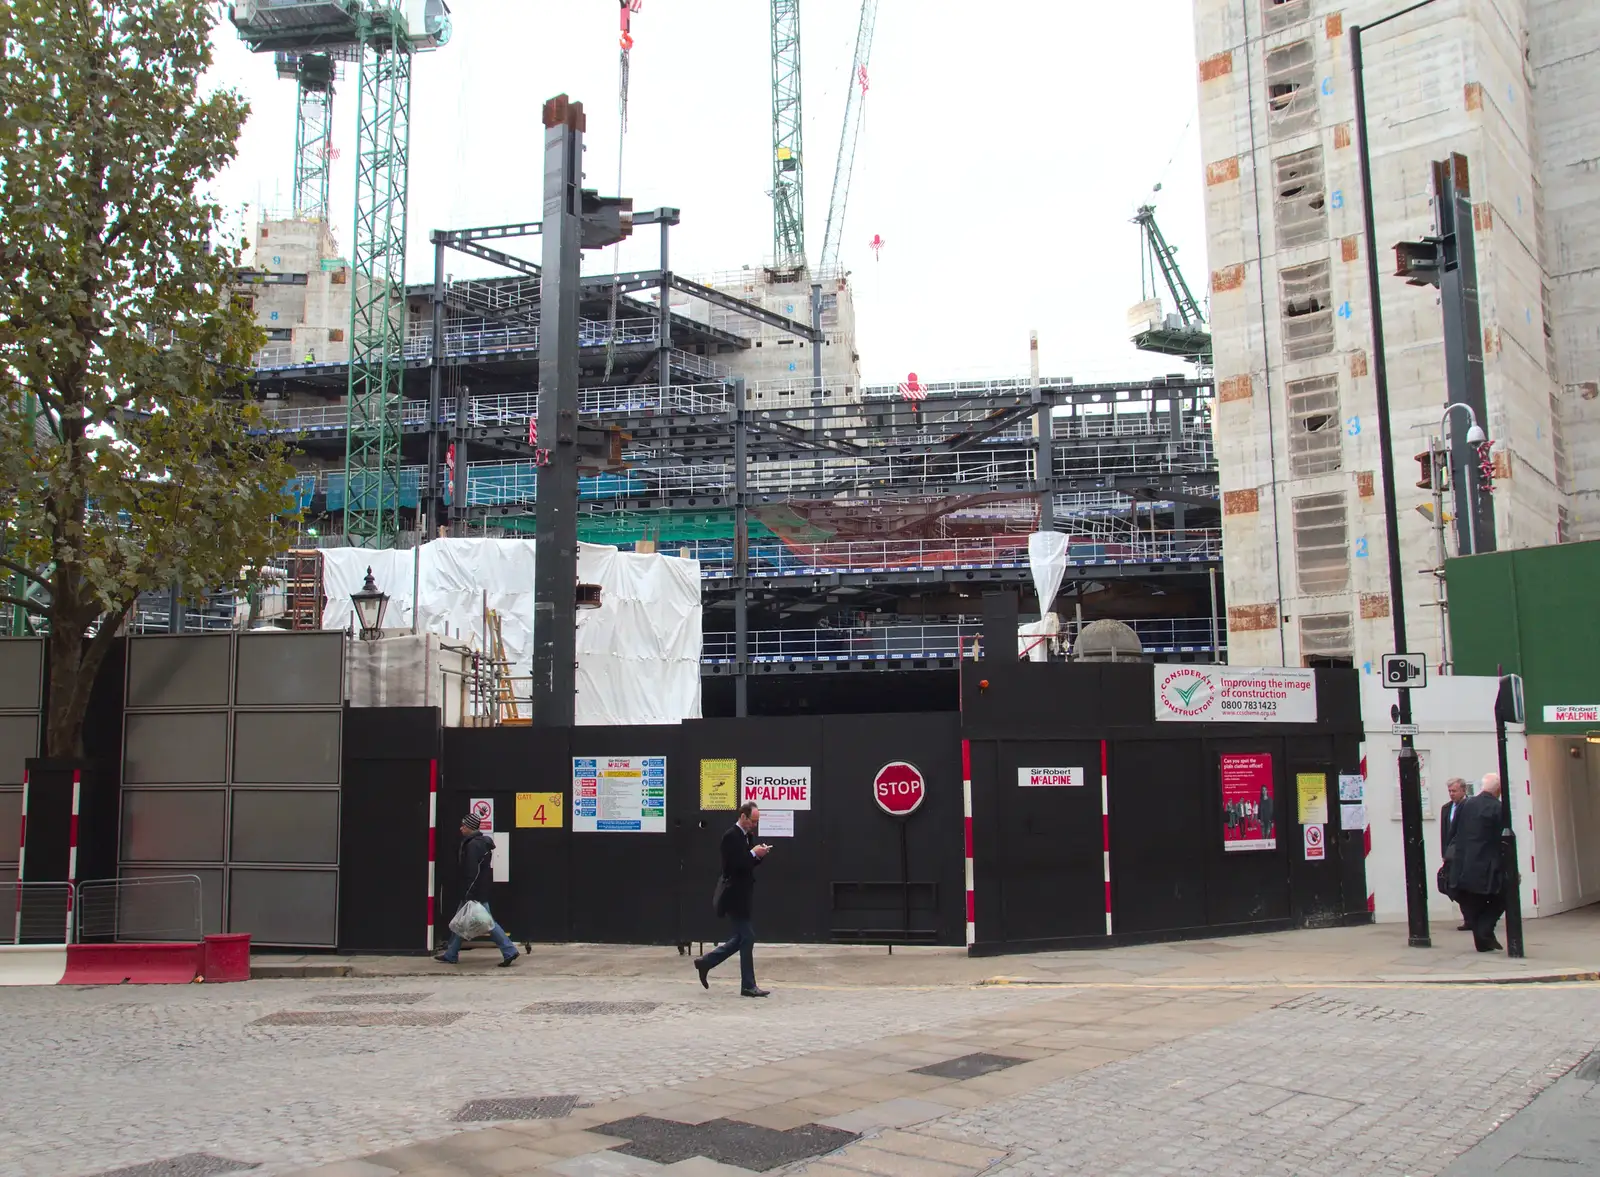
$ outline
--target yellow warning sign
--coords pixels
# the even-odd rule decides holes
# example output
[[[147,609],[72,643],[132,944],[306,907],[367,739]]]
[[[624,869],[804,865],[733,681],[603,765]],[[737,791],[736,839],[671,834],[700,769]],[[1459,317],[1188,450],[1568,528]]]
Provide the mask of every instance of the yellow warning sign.
[[[558,792],[550,793],[518,792],[515,801],[515,823],[517,828],[562,828],[564,824],[564,795]]]
[[[737,808],[737,761],[732,759],[703,759],[700,763],[700,807],[702,811],[721,810],[733,810]]]

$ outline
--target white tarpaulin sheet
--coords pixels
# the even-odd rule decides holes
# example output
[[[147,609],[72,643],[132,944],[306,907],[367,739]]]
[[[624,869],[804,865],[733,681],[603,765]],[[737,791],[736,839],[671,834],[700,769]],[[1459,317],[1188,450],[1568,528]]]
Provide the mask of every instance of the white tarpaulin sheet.
[[[1020,624],[1018,628],[1018,655],[1034,662],[1048,662],[1052,640],[1059,635],[1059,617],[1051,612],[1040,621]]]
[[[578,612],[576,717],[579,725],[669,723],[700,716],[700,666],[702,631],[699,562],[660,554],[623,553],[610,546],[579,544],[579,580],[602,586],[602,608]],[[410,629],[414,583],[417,587],[419,629],[487,649],[482,619],[485,606],[498,614],[511,676],[524,679],[531,673],[535,545],[531,539],[439,539],[412,550],[324,549],[324,629],[349,629],[355,616],[350,594],[360,589],[369,565],[379,588],[390,596],[385,629]],[[526,697],[528,683],[516,683],[516,694]]]
[[[1038,594],[1041,615],[1049,613],[1056,594],[1063,578],[1066,564],[1068,537],[1062,531],[1034,532],[1029,537],[1029,562],[1031,575]]]

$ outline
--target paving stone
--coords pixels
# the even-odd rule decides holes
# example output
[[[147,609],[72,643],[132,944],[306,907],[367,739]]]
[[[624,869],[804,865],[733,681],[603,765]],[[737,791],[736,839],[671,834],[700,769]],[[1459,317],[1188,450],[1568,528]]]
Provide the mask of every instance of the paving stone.
[[[1000,1071],[1018,1065],[1027,1060],[1017,1057],[978,1052],[915,1068],[913,1073],[951,1080],[965,1080]]]
[[[96,1177],[211,1177],[215,1174],[237,1172],[255,1168],[253,1164],[233,1160],[205,1153],[197,1152],[126,1167],[101,1173]]]
[[[462,1106],[453,1117],[457,1122],[558,1119],[568,1116],[580,1099],[577,1095],[555,1095],[557,1096],[512,1097],[474,1100]]]
[[[309,1000],[314,1004],[339,1005],[405,1005],[414,1004],[432,997],[432,992],[403,992],[385,993],[363,992],[344,994],[330,994],[314,996]]]
[[[874,1104],[820,1121],[824,1125],[850,1132],[863,1133],[885,1128],[896,1128],[936,1119],[949,1114],[949,1105],[915,1098],[903,1097]]]
[[[399,1177],[400,1170],[360,1159],[333,1163],[302,1171],[293,1177]]]
[[[435,1027],[451,1025],[465,1016],[465,1012],[442,1012],[337,1010],[333,1011],[284,1011],[267,1015],[255,1020],[251,1025],[262,1026],[393,1027]]]
[[[637,1116],[596,1127],[595,1132],[626,1139],[615,1151],[669,1165],[698,1155],[753,1171],[763,1172],[832,1151],[856,1139],[855,1133],[816,1124],[804,1124],[791,1129],[777,1130],[737,1120],[715,1120],[697,1125],[688,1125],[649,1116]]]
[[[969,1177],[974,1171],[974,1166],[955,1164],[881,1150],[867,1142],[849,1147],[829,1158],[830,1164],[876,1177]]]
[[[544,1171],[567,1177],[633,1177],[640,1174],[661,1173],[664,1167],[651,1161],[610,1151],[577,1155],[547,1166]]]
[[[870,1144],[877,1149],[977,1168],[985,1167],[1004,1158],[1004,1150],[994,1146],[980,1146],[920,1132],[888,1131],[871,1138]]]
[[[663,1174],[673,1174],[677,1177],[748,1177],[749,1170],[732,1165],[728,1165],[702,1157],[693,1157],[662,1168],[659,1172]]]
[[[539,1002],[524,1007],[522,1013],[549,1016],[582,1016],[601,1015],[605,1016],[650,1014],[660,1007],[661,1003],[650,1001],[574,1001],[570,1002]]]

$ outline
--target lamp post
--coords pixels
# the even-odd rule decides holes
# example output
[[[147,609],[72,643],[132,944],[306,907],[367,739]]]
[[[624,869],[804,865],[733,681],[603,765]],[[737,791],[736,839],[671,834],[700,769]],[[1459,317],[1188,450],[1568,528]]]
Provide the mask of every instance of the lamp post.
[[[1407,653],[1407,644],[1390,415],[1376,247],[1376,235],[1364,91],[1362,43],[1363,32],[1429,5],[1434,0],[1423,0],[1366,26],[1352,25],[1350,32],[1351,58],[1354,86],[1355,115],[1370,296],[1373,351],[1372,368],[1375,389],[1387,540],[1390,604],[1396,653]],[[1422,825],[1420,767],[1414,743],[1410,689],[1403,686],[1399,689],[1396,714],[1402,738],[1398,759],[1408,917],[1408,943],[1414,947],[1430,947],[1425,848]]]
[[[1452,410],[1465,409],[1469,417],[1469,426],[1465,439],[1468,445],[1477,446],[1486,440],[1486,435],[1477,420],[1475,411],[1472,406],[1463,402],[1455,402],[1448,405],[1441,417],[1440,429],[1444,440],[1444,453],[1448,456],[1450,439],[1448,428],[1448,421]],[[1476,508],[1467,511],[1468,535],[1468,554],[1477,554],[1478,547],[1476,521]],[[1464,471],[1463,476],[1470,479],[1470,471]]]
[[[384,617],[389,599],[387,594],[380,591],[375,582],[372,569],[368,566],[362,588],[351,595],[352,601],[360,628],[359,637],[361,641],[372,641],[381,636]]]

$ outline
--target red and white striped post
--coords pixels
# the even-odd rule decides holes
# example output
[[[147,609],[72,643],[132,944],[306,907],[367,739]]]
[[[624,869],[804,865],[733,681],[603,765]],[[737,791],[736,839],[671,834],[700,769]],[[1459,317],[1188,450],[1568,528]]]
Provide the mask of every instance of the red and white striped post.
[[[438,761],[435,757],[430,762],[430,773],[428,819],[427,909],[425,949],[431,953],[434,948],[435,892],[436,884],[436,838],[438,771]]]
[[[71,809],[69,829],[69,857],[67,875],[65,943],[73,943],[74,896],[75,892],[78,854],[79,820],[81,796],[81,770],[73,770]]]
[[[1108,755],[1108,742],[1104,739],[1100,742],[1102,830],[1105,921],[1105,931],[1108,936],[1113,933],[1112,896],[1110,857],[1111,846],[1109,824]]]
[[[1370,857],[1372,849],[1372,840],[1370,818],[1363,829],[1363,861]],[[1368,782],[1367,759],[1363,751],[1359,764],[1359,770],[1362,781],[1363,799],[1365,800]],[[1370,914],[1375,914],[1376,905],[1375,892],[1371,890],[1372,882],[1370,875],[1366,875],[1369,892],[1367,899],[1367,909]]]
[[[14,933],[13,944],[21,944],[22,902],[22,881],[24,877],[26,845],[26,832],[29,797],[29,774],[24,770],[21,798],[21,808],[19,824],[19,848],[15,888]]]
[[[970,741],[962,739],[963,826],[964,830],[966,924],[966,943],[969,948],[975,943],[975,897],[974,874],[973,818]]]

